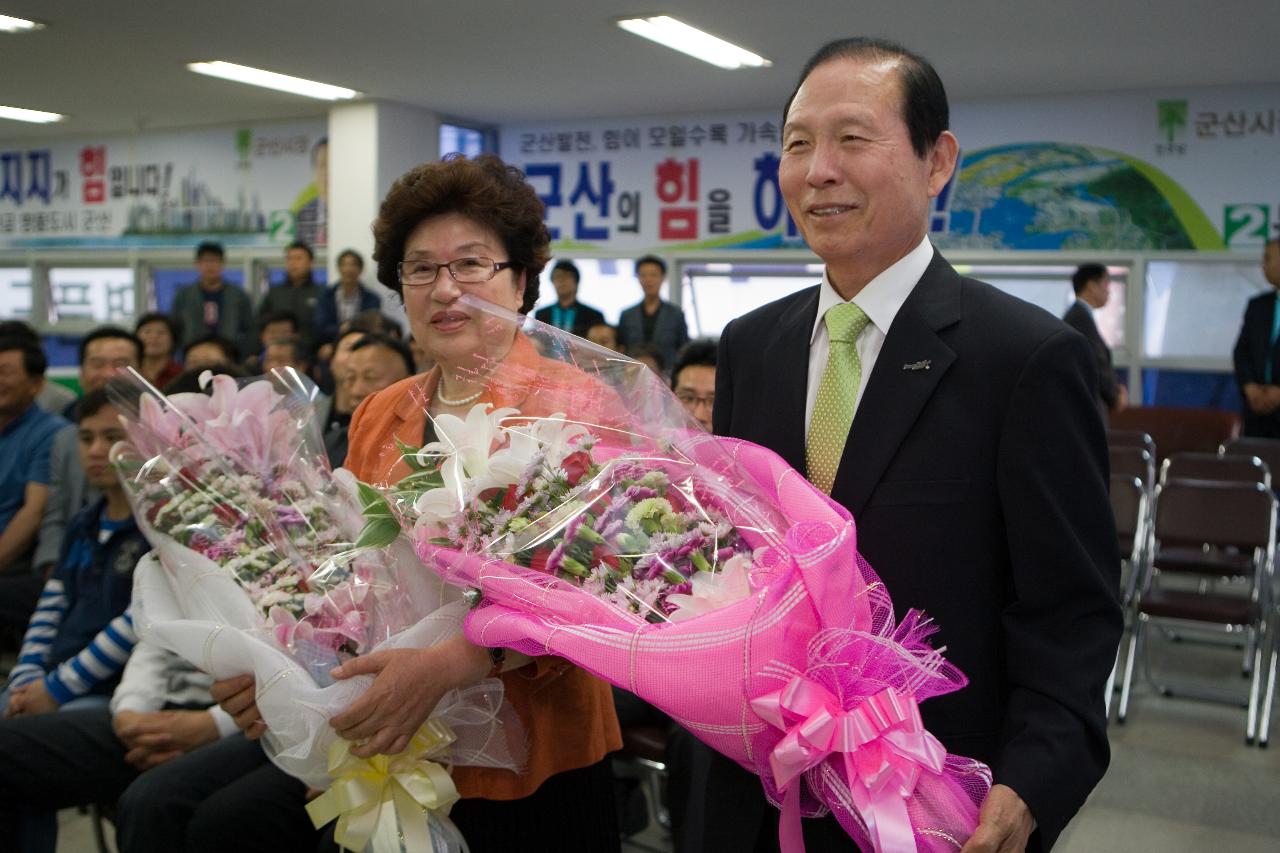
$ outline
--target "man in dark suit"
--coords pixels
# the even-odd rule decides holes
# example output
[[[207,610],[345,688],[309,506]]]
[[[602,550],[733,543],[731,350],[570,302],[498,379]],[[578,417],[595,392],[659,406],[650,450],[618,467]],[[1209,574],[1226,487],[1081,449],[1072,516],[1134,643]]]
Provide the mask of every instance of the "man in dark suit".
[[[655,347],[661,359],[663,369],[674,363],[676,355],[689,340],[686,319],[680,307],[664,300],[660,296],[667,272],[666,263],[656,255],[645,255],[635,261],[635,272],[643,293],[642,302],[621,312],[618,328],[618,342],[633,358],[644,344],[650,344]]]
[[[1068,309],[1062,318],[1064,322],[1084,335],[1094,352],[1098,366],[1099,375],[1098,398],[1101,411],[1105,420],[1109,412],[1123,408],[1127,401],[1127,394],[1123,386],[1118,383],[1112,365],[1112,356],[1110,348],[1103,339],[1097,327],[1094,312],[1104,307],[1109,299],[1110,277],[1106,267],[1099,263],[1087,263],[1079,266],[1073,275],[1072,282],[1076,300]]]
[[[1244,402],[1243,431],[1246,436],[1280,438],[1280,348],[1276,345],[1280,337],[1280,314],[1276,311],[1277,293],[1273,290],[1248,300],[1242,328],[1234,349],[1234,373]],[[1280,288],[1280,236],[1267,242],[1264,248],[1263,271],[1266,280],[1275,288]]]
[[[560,260],[553,266],[550,277],[557,296],[557,303],[535,311],[535,319],[569,332],[580,337],[586,337],[589,329],[596,325],[605,323],[604,315],[598,310],[577,301],[577,294],[581,277],[579,269],[570,261]]]
[[[1084,338],[1044,311],[959,274],[933,249],[926,236],[930,200],[946,186],[956,165],[958,142],[947,129],[948,111],[943,85],[926,61],[889,42],[854,38],[827,45],[810,60],[786,109],[779,178],[785,201],[808,245],[827,264],[823,282],[730,322],[722,335],[716,387],[714,431],[771,447],[852,512],[858,526],[858,548],[885,581],[899,614],[921,607],[941,627],[935,642],[970,680],[967,688],[922,703],[923,720],[951,751],[989,763],[995,783],[980,812],[980,825],[962,853],[1047,850],[1099,780],[1109,761],[1102,693],[1123,627],[1117,597],[1119,556],[1107,494],[1105,434],[1093,400],[1097,392],[1096,366]],[[740,797],[731,810],[734,824],[759,829],[756,840],[732,840],[709,829],[702,849],[764,849],[771,814],[753,816]],[[809,851],[849,849],[831,818],[805,822]],[[708,785],[708,799],[732,796],[720,775]]]

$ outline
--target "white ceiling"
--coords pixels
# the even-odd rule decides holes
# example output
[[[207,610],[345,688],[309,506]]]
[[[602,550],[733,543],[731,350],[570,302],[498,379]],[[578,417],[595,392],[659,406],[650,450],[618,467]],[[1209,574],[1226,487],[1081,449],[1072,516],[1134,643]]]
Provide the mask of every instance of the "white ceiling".
[[[43,20],[49,28],[25,35],[0,35],[0,104],[55,111],[72,117],[60,125],[40,126],[0,120],[0,139],[112,133],[326,114],[324,103],[195,75],[184,68],[189,60],[222,59],[362,90],[368,97],[421,105],[447,116],[494,125],[533,120],[780,108],[807,56],[826,39],[856,33],[897,39],[933,60],[954,100],[1132,89],[1280,82],[1280,8],[1275,0],[1079,0],[1075,2],[898,0],[893,3],[844,0],[532,0],[526,2],[393,0],[113,0],[0,0],[0,13]],[[625,33],[611,23],[616,17],[665,11],[773,59],[770,69],[722,71]]]

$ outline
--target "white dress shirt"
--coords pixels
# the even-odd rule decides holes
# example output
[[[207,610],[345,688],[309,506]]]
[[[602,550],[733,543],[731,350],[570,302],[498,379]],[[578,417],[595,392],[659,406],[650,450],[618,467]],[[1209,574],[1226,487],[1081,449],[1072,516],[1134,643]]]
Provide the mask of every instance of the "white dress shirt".
[[[926,235],[913,250],[874,278],[851,300],[844,300],[835,289],[825,271],[820,289],[817,315],[811,335],[805,415],[805,435],[807,439],[820,381],[826,367],[830,349],[830,338],[823,320],[828,309],[847,301],[857,304],[870,320],[858,337],[856,345],[861,364],[861,378],[854,404],[855,414],[888,332],[898,312],[932,261],[934,250]]]

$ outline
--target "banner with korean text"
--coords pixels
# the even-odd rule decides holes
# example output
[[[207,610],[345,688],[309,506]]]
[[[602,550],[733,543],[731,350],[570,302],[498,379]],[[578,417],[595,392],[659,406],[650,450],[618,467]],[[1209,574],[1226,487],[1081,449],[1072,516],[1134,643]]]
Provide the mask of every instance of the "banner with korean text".
[[[265,123],[119,137],[56,139],[44,144],[0,141],[0,248],[192,246],[201,239],[215,239],[230,245],[281,245],[296,239],[319,245],[326,243],[327,123],[321,119],[286,123]]]
[[[942,247],[1044,250],[1060,249],[1199,250],[1259,246],[1280,221],[1280,85],[958,103],[952,108],[952,123],[963,152],[956,176],[935,202],[930,219],[931,238]],[[784,206],[778,180],[782,117],[778,111],[563,122],[502,128],[501,156],[526,170],[547,206],[547,221],[559,250],[598,249],[636,251],[710,248],[769,249],[804,245]]]

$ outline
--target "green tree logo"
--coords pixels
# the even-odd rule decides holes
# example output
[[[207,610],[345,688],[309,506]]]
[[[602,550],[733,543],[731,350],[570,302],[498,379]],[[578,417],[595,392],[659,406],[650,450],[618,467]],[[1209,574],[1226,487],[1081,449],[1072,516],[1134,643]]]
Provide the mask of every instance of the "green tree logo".
[[[1186,100],[1162,100],[1157,103],[1157,120],[1158,128],[1165,137],[1168,143],[1172,144],[1176,135],[1184,131],[1186,127],[1188,109]]]

